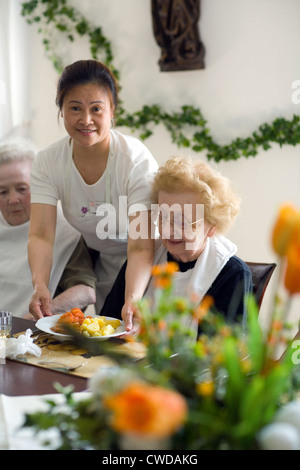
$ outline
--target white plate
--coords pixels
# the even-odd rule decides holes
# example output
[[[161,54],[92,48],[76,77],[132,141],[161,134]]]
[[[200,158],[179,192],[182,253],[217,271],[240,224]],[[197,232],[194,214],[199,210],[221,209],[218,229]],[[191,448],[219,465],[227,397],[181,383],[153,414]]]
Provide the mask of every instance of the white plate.
[[[44,317],[38,320],[35,325],[39,330],[57,337],[60,341],[68,340],[72,339],[73,336],[54,332],[51,328],[56,324],[61,314],[57,314],[59,315],[55,315]],[[125,324],[122,320],[120,326],[115,329],[115,333],[105,336],[99,336],[91,337],[88,339],[101,340],[105,340],[123,335],[125,332]],[[108,320],[116,320],[116,318],[110,317],[104,317]],[[87,315],[89,316],[98,317],[95,315]]]

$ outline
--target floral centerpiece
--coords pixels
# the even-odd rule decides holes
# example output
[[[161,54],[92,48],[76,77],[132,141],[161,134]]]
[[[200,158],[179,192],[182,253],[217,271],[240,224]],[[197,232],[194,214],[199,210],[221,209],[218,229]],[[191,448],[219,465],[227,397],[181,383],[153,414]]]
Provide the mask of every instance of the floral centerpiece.
[[[277,293],[271,324],[267,334],[261,330],[258,320],[258,308],[253,297],[247,298],[248,322],[246,332],[240,324],[231,324],[225,321],[224,317],[213,310],[213,300],[206,296],[199,306],[196,300],[175,297],[172,292],[172,279],[177,264],[169,263],[162,266],[156,266],[153,271],[157,289],[155,303],[151,305],[145,298],[138,303],[141,320],[141,328],[138,338],[128,338],[128,341],[141,341],[146,347],[146,357],[138,362],[126,356],[115,358],[115,367],[101,368],[90,380],[91,392],[86,400],[75,400],[71,389],[59,389],[67,398],[63,408],[49,401],[49,411],[26,415],[25,426],[32,426],[38,431],[56,428],[59,438],[58,449],[93,449],[100,450],[129,449],[174,449],[179,450],[224,449],[256,449],[282,446],[300,449],[300,417],[295,426],[294,419],[300,415],[300,404],[295,400],[299,382],[297,365],[293,359],[293,343],[285,337],[285,304],[278,300]],[[281,264],[285,263],[285,283],[289,297],[300,291],[299,260],[300,245],[299,214],[295,209],[293,218],[282,208],[274,227],[272,242]],[[96,344],[101,353],[110,354],[111,350],[107,342],[101,342]],[[202,330],[197,339],[191,322]],[[278,359],[278,347],[283,345],[285,353]]]

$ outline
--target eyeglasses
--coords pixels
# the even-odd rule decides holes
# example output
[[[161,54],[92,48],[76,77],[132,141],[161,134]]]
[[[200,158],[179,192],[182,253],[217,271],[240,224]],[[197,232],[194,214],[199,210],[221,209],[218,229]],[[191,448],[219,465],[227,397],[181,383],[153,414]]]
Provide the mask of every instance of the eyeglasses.
[[[184,217],[182,213],[175,213],[171,214],[169,211],[167,212],[160,210],[158,214],[158,224],[166,234],[166,230],[170,231],[171,227],[175,233],[177,233],[180,237],[184,234],[185,235],[189,235],[195,232],[197,228],[196,225],[200,222],[204,220],[204,218],[200,218],[192,222],[188,222]]]
[[[201,218],[195,221],[191,222],[186,221],[183,215],[181,214],[176,214],[172,217],[171,218],[170,213],[165,213],[161,211],[159,211],[158,219],[160,224],[165,224],[169,223],[173,228],[175,227],[179,227],[183,228],[190,227],[195,225],[199,222],[203,220],[205,219]]]

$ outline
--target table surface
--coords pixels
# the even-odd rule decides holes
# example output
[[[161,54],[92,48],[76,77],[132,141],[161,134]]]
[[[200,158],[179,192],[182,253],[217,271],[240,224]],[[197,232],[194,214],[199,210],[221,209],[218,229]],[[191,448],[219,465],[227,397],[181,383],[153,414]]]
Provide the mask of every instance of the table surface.
[[[64,386],[73,385],[74,391],[79,392],[87,389],[87,385],[88,379],[81,377],[28,364],[7,359],[5,363],[0,365],[0,394],[11,396],[40,395],[55,393],[57,392],[54,386],[55,382]],[[21,318],[13,317],[12,330],[12,334],[14,334],[25,331],[29,328],[35,331],[35,322]]]

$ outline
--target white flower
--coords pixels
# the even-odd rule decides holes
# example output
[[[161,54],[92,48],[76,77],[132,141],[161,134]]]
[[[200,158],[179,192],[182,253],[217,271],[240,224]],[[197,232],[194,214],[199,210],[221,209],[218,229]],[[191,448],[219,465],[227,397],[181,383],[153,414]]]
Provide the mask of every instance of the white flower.
[[[299,434],[296,428],[291,424],[286,423],[282,422],[275,422],[265,427],[259,432],[257,437],[259,446],[262,450],[300,450],[300,441]]]
[[[136,374],[130,370],[122,368],[118,366],[105,366],[99,368],[96,372],[89,380],[88,386],[95,398],[101,398],[105,395],[112,394],[119,392],[128,382],[134,378],[136,378]]]
[[[300,437],[300,403],[296,401],[293,401],[283,406],[276,414],[275,418],[275,422],[284,422],[293,425],[298,431]]]

